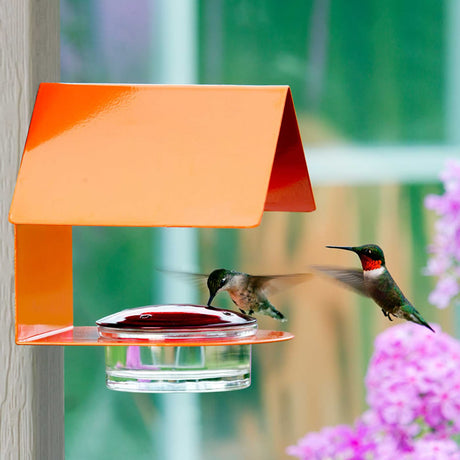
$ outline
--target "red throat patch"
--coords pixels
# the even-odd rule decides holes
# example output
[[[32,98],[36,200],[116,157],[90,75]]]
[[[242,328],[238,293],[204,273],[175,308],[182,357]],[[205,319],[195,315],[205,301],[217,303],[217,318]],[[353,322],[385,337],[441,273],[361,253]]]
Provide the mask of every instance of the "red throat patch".
[[[364,256],[360,256],[361,261],[363,269],[363,270],[367,271],[376,269],[380,268],[382,264],[380,260],[374,260],[368,257],[363,255]]]

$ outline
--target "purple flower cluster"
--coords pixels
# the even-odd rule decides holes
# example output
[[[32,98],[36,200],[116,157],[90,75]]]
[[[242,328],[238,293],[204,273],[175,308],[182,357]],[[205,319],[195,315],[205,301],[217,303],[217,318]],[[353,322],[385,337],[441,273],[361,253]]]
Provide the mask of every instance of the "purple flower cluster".
[[[422,439],[415,442],[413,452],[405,455],[403,460],[458,460],[460,457],[460,452],[457,444],[453,440],[447,439],[434,440],[426,439]]]
[[[341,425],[333,427],[327,427],[318,432],[309,433],[303,438],[299,440],[298,444],[287,448],[287,453],[304,460],[311,460],[315,459],[320,460],[332,459],[343,460],[364,460],[371,459],[392,460],[396,458],[399,452],[396,440],[389,436],[372,420],[369,422],[368,418],[375,419],[371,413],[366,413],[356,421],[353,427],[346,425]]]
[[[439,308],[446,308],[452,300],[456,299],[460,292],[460,161],[449,160],[440,177],[444,184],[445,191],[443,195],[427,195],[424,205],[429,209],[435,211],[438,216],[435,226],[435,234],[433,244],[428,248],[431,255],[426,268],[426,274],[438,277],[437,285],[428,298],[431,303]]]
[[[375,350],[370,362],[366,378],[367,399],[370,409],[359,418],[353,426],[343,425],[325,428],[319,432],[309,433],[295,445],[288,448],[287,453],[301,459],[378,460],[400,459],[407,460],[432,459],[460,459],[460,449],[451,437],[460,434],[460,342],[441,331],[435,325],[436,335],[412,323],[405,323],[388,329],[379,335],[375,342]]]
[[[460,432],[460,342],[447,334],[443,333],[436,327],[436,334],[412,324],[406,323],[388,329],[378,336],[375,343],[375,350],[370,362],[366,378],[367,396],[367,403],[377,415],[382,425],[389,431],[396,431],[409,439],[427,431],[443,438]]]

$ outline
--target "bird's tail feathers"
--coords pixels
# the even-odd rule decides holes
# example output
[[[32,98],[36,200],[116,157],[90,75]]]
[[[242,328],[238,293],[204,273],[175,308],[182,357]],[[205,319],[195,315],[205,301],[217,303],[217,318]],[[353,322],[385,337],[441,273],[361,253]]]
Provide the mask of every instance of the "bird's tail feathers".
[[[417,324],[421,325],[429,329],[433,332],[435,332],[435,330],[430,326],[428,322],[426,322],[422,316],[413,306],[409,305],[405,308],[408,314],[409,319],[413,322]]]
[[[270,316],[282,322],[286,322],[287,320],[287,319],[282,313],[275,309],[276,310],[270,310],[269,315]]]
[[[259,312],[278,320],[282,322],[286,322],[287,318],[279,311],[272,305],[268,302],[265,302],[263,306],[259,307]]]

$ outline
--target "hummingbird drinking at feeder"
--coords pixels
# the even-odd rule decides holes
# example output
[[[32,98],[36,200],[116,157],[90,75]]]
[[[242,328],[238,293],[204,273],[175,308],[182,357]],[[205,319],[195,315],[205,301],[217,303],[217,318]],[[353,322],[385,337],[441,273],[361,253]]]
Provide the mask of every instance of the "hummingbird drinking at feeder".
[[[207,303],[208,308],[212,306],[212,302],[218,293],[224,291],[228,292],[233,302],[243,314],[253,315],[255,313],[263,314],[284,322],[286,320],[285,316],[272,305],[268,299],[267,296],[285,288],[298,284],[306,280],[311,274],[304,273],[300,274],[272,275],[260,276],[250,275],[246,273],[224,269],[216,269],[208,275],[191,273],[177,272],[171,272],[180,275],[182,275],[202,281],[206,281],[209,292],[209,299]]]
[[[307,274],[275,275],[257,276],[235,271],[224,269],[216,269],[207,277],[207,284],[210,295],[207,304],[209,308],[215,296],[222,291],[227,291],[235,305],[239,308],[242,313],[252,315],[254,312],[266,315],[281,321],[286,321],[285,316],[272,305],[266,296],[283,288],[305,281],[311,275]]]
[[[328,248],[333,248],[351,251],[356,253],[359,257],[362,265],[362,270],[358,269],[344,269],[329,267],[315,266],[314,268],[328,275],[344,284],[360,294],[372,298],[380,307],[384,315],[392,322],[391,316],[405,319],[428,328],[434,332],[430,325],[423,319],[422,315],[418,312],[404,295],[386,268],[384,255],[382,250],[379,246],[372,244],[354,247],[330,246],[325,246]]]

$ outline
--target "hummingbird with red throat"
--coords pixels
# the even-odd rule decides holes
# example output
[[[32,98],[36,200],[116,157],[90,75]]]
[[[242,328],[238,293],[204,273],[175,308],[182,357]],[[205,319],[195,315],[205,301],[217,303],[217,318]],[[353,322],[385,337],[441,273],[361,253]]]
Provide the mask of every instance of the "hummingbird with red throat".
[[[425,327],[435,332],[405,296],[391,275],[386,267],[384,254],[381,248],[374,244],[365,244],[367,245],[353,247],[347,246],[325,246],[328,248],[332,248],[350,251],[356,253],[360,259],[362,265],[362,269],[342,269],[333,267],[315,266],[313,268],[337,280],[361,295],[372,298],[381,309],[384,315],[392,322],[392,316],[405,319]]]

